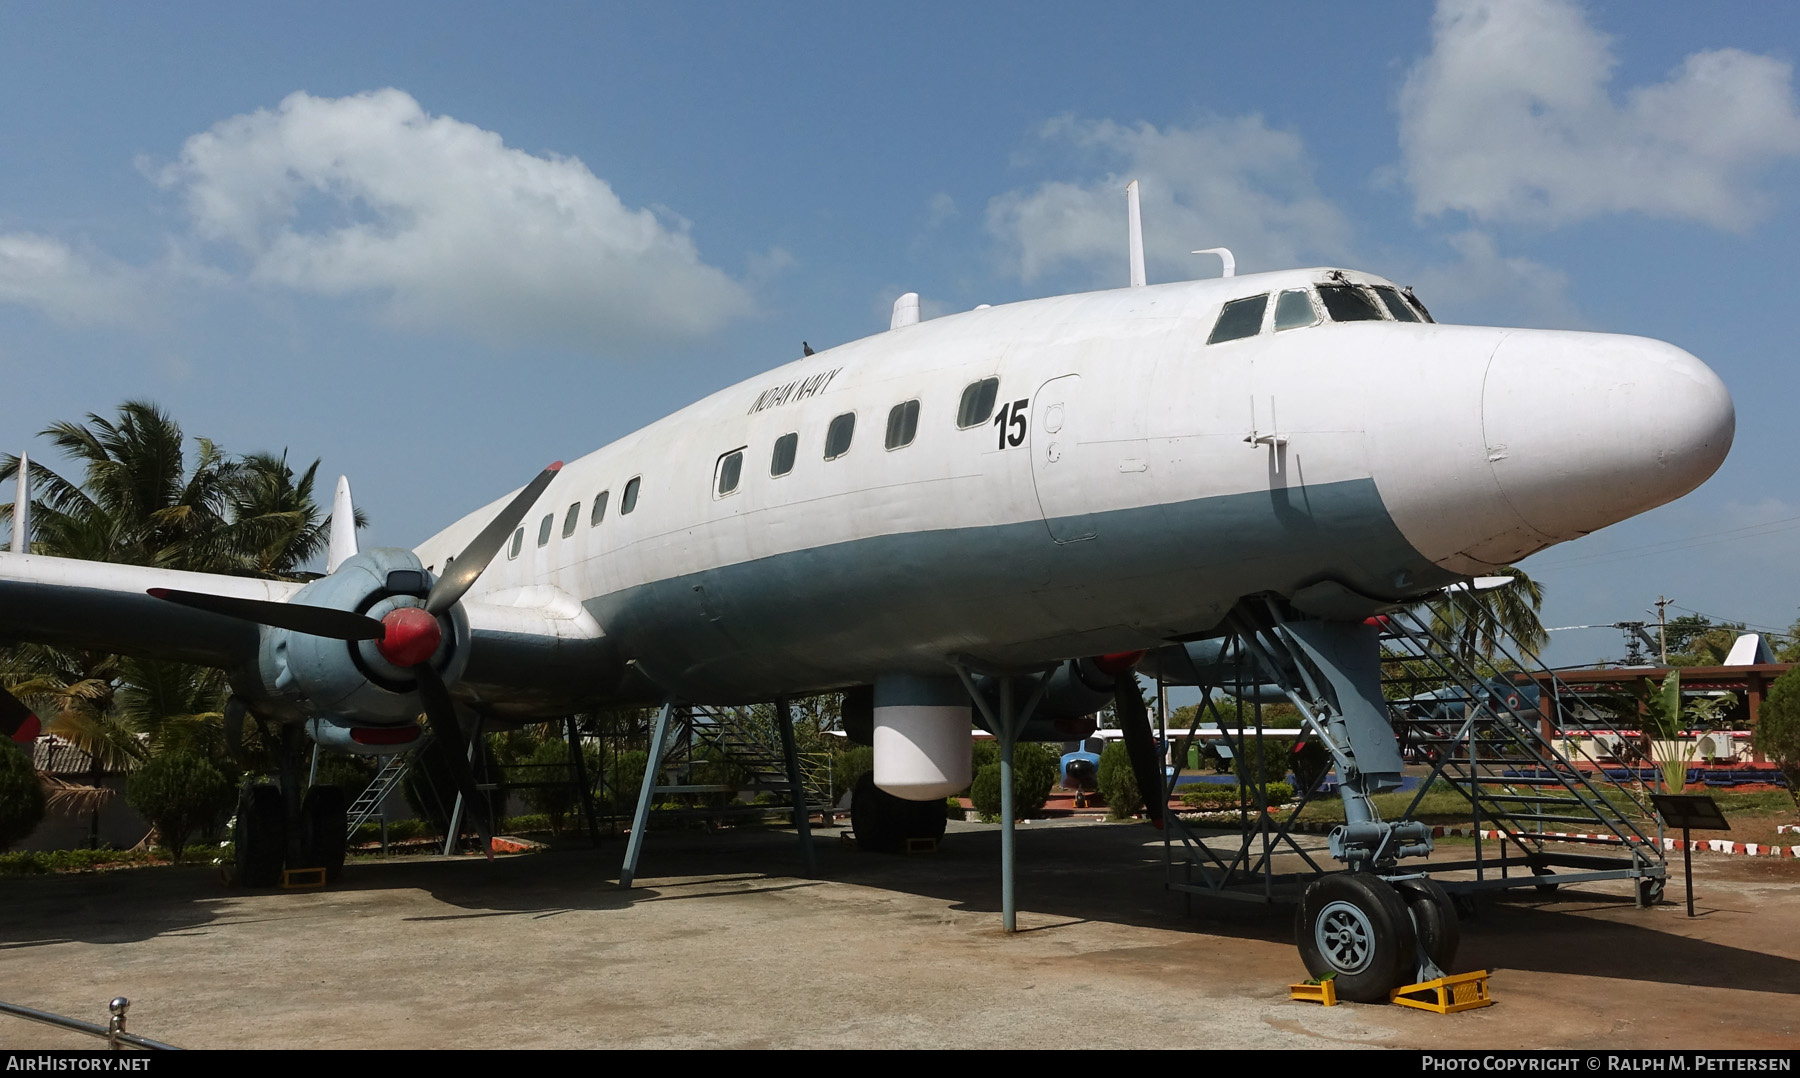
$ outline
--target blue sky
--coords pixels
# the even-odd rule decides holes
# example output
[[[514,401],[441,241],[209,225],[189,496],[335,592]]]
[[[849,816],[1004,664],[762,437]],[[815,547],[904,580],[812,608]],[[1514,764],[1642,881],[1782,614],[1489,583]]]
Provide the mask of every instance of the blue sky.
[[[1141,178],[1152,281],[1217,273],[1189,249],[1228,244],[1246,271],[1296,264],[1349,264],[1414,284],[1441,320],[1643,333],[1687,347],[1721,373],[1738,403],[1738,441],[1721,474],[1683,501],[1532,559],[1552,626],[1635,618],[1662,593],[1683,608],[1785,629],[1800,610],[1800,502],[1792,478],[1800,384],[1794,372],[1792,256],[1800,241],[1800,106],[1793,79],[1800,10],[1784,5],[1588,5],[1519,0],[1509,3],[1350,5],[424,5],[6,5],[0,17],[0,448],[42,450],[38,429],[143,396],[233,451],[280,449],[351,476],[374,543],[410,544],[557,458],[572,458],[711,391],[799,354],[883,329],[895,294],[916,289],[932,313],[1125,282],[1122,182]],[[1616,632],[1558,633],[1555,662],[1618,657]]]

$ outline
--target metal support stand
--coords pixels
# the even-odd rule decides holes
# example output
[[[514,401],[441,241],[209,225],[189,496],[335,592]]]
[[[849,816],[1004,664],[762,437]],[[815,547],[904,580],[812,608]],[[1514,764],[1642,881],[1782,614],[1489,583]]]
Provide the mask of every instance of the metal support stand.
[[[998,714],[975,685],[969,672],[959,663],[955,667],[959,677],[999,742],[1001,755],[1002,897],[1003,929],[1009,933],[1016,931],[1015,870],[1015,819],[1013,785],[1013,756],[1018,734],[1025,726],[1041,700],[1049,682],[1049,674],[1028,675],[1033,682],[1032,690],[1022,707],[1014,707],[1016,676],[997,676],[1000,700]]]
[[[793,802],[793,821],[800,845],[804,869],[807,876],[816,876],[818,872],[815,853],[810,836],[810,814],[800,767],[790,705],[786,696],[776,700],[776,710],[786,769]]]
[[[674,702],[665,702],[655,721],[644,775],[637,802],[620,876],[620,887],[631,888],[636,872],[654,796],[657,776],[667,747],[667,736],[675,708]]]
[[[466,806],[460,789],[456,796],[446,832],[443,853],[447,857],[455,852],[460,833],[461,822]],[[468,737],[467,761],[472,773],[478,757],[481,735],[481,717],[477,714]],[[491,846],[485,853],[488,858],[493,859]],[[493,828],[497,829],[501,821],[490,821]],[[476,811],[482,810],[477,806]]]
[[[592,789],[586,770],[577,717],[571,716],[565,720],[565,730],[570,750],[572,771],[575,778],[579,807],[582,817],[586,824],[592,845],[598,846],[600,842],[592,797]]]

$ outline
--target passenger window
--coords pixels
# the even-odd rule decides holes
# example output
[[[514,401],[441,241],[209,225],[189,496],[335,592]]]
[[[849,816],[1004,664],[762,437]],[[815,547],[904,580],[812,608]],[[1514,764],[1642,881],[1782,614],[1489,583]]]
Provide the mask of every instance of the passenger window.
[[[620,510],[622,515],[627,515],[633,512],[637,503],[641,481],[641,477],[633,477],[627,484],[623,491]]]
[[[516,558],[520,553],[524,536],[524,530],[521,525],[514,533],[509,548],[508,555],[509,559]]]
[[[548,543],[551,535],[554,519],[554,514],[547,514],[541,519],[536,545],[541,548]]]
[[[855,422],[855,412],[840,414],[832,420],[828,428],[825,444],[824,459],[828,461],[839,458],[848,452],[852,440]]]
[[[1376,286],[1373,290],[1396,321],[1417,322],[1419,318],[1406,303],[1395,288],[1390,287]]]
[[[893,450],[910,444],[915,439],[919,409],[919,401],[915,399],[894,406],[888,417],[885,441],[886,449]]]
[[[561,536],[566,539],[573,534],[579,521],[580,502],[569,505],[561,530]]]
[[[715,467],[715,497],[722,497],[733,493],[739,485],[744,454],[744,450],[740,448],[720,457]]]
[[[1260,333],[1265,310],[1267,306],[1268,294],[1231,301],[1224,305],[1208,340],[1209,345],[1254,336]]]
[[[1348,285],[1319,285],[1319,292],[1330,318],[1337,322],[1348,322],[1364,320],[1381,320],[1380,312],[1362,290]]]
[[[787,474],[793,469],[797,455],[798,433],[787,433],[776,440],[771,458],[770,473],[772,477],[779,477]]]
[[[997,396],[998,378],[988,378],[965,387],[958,409],[957,425],[960,430],[984,425],[991,416]]]
[[[1276,307],[1274,327],[1276,331],[1315,325],[1320,319],[1313,305],[1308,288],[1283,291],[1279,296]]]
[[[598,526],[604,518],[607,508],[610,491],[602,491],[595,500],[590,518],[590,526]]]

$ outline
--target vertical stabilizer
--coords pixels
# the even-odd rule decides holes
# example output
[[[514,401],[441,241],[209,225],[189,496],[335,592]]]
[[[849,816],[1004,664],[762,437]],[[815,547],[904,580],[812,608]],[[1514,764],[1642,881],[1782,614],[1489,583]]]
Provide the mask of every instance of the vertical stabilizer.
[[[335,491],[331,516],[328,555],[326,569],[327,573],[335,572],[344,561],[358,553],[356,534],[355,513],[347,476],[340,476]]]
[[[1144,287],[1147,283],[1142,235],[1139,196],[1139,182],[1134,179],[1127,186],[1129,251],[1130,263],[1130,287]]]
[[[27,454],[21,453],[18,459],[16,486],[11,523],[11,552],[16,554],[29,553],[31,488],[29,474],[29,462]]]

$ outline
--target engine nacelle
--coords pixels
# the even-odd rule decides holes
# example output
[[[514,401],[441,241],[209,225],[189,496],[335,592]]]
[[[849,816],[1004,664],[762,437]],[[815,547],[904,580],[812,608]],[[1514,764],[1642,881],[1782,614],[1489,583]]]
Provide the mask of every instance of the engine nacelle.
[[[422,709],[413,672],[384,658],[375,641],[349,642],[282,629],[266,629],[258,667],[263,684],[310,716],[333,716],[352,726],[412,723]],[[292,602],[356,612],[378,620],[400,606],[423,608],[433,579],[412,552],[397,548],[376,548],[347,559],[335,572],[308,585],[295,595]],[[454,684],[467,665],[470,639],[469,623],[459,604],[437,618],[441,641],[429,660],[447,683]]]

